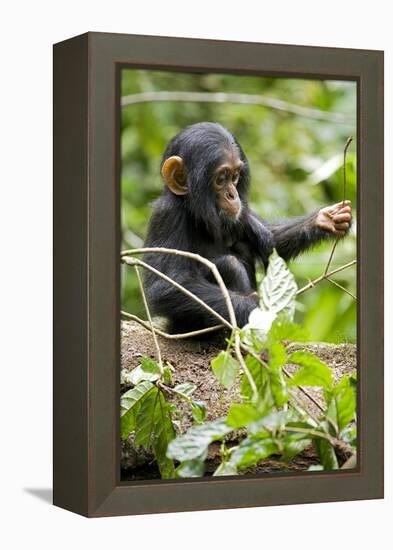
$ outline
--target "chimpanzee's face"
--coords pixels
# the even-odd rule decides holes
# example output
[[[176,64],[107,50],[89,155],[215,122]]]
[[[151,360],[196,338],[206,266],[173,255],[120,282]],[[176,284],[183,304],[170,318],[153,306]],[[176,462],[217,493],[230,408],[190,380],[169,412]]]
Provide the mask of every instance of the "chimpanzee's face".
[[[239,181],[242,167],[244,163],[241,160],[238,151],[234,148],[225,152],[223,160],[217,167],[213,174],[212,187],[215,194],[217,207],[220,214],[236,220],[240,216],[242,205],[237,188]]]

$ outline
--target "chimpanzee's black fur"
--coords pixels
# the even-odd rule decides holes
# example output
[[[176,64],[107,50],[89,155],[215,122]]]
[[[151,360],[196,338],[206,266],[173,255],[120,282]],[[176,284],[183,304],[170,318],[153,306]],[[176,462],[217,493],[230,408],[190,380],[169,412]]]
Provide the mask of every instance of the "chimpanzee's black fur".
[[[191,126],[182,131],[168,144],[162,162],[175,155],[183,159],[187,172],[188,194],[177,196],[166,187],[155,203],[145,244],[146,247],[164,247],[197,253],[213,261],[217,266],[229,290],[239,326],[243,326],[248,320],[249,313],[257,306],[255,268],[256,261],[260,261],[266,268],[273,246],[285,260],[289,260],[319,241],[332,235],[316,227],[314,223],[316,212],[299,218],[271,223],[265,222],[250,210],[247,199],[250,175],[247,159],[240,145],[228,130],[216,123],[203,122]],[[170,319],[172,332],[183,332],[217,324],[218,320],[194,301],[169,284],[146,269],[144,279],[148,302],[154,314]],[[145,255],[144,260],[191,291],[228,320],[228,312],[223,297],[208,268],[196,261],[171,255],[154,253]],[[223,152],[233,149],[243,162],[237,189],[242,202],[241,214],[235,222],[218,211],[215,194],[211,184],[213,170],[222,162]]]

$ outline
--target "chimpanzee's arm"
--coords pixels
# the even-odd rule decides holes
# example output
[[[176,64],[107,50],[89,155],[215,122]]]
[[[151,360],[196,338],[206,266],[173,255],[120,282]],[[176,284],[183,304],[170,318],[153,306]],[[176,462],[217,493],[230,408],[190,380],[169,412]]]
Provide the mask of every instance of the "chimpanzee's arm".
[[[271,223],[259,219],[255,213],[250,213],[251,225],[258,224],[269,230],[273,237],[273,245],[280,256],[287,260],[294,258],[300,253],[319,242],[327,238],[336,237],[343,237],[348,232],[351,221],[351,212],[350,201],[346,201],[327,207],[326,207],[305,216]]]
[[[318,211],[311,214],[304,216],[272,223],[269,223],[268,226],[274,237],[274,245],[279,255],[286,260],[290,260],[299,254],[322,240],[333,236],[332,234],[319,228],[316,223]]]

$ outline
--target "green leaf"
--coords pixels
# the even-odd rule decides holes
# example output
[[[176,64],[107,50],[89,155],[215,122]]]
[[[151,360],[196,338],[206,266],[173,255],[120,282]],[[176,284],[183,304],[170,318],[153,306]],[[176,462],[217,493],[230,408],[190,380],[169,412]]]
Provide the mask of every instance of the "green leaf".
[[[206,414],[206,406],[205,402],[201,401],[193,401],[195,400],[191,401],[191,409],[193,418],[196,423],[201,423],[205,420]]]
[[[270,386],[273,398],[277,407],[281,407],[288,402],[289,397],[288,394],[286,382],[282,370],[282,366],[285,365],[287,358],[286,352],[282,343],[273,343],[270,348],[269,365],[269,370]]]
[[[310,437],[305,434],[299,433],[287,433],[282,441],[284,447],[283,458],[290,459],[299,454],[305,449],[311,445],[312,441]]]
[[[122,439],[126,439],[133,430],[135,429],[136,413],[139,408],[141,403],[146,396],[154,387],[152,383],[148,381],[143,381],[134,388],[129,390],[121,396],[120,404],[121,412],[121,435]]]
[[[300,342],[305,342],[308,338],[306,331],[301,327],[295,323],[288,321],[285,315],[280,314],[273,322],[268,335],[268,340],[270,344],[280,341],[285,340]]]
[[[264,368],[259,361],[252,356],[247,354],[245,361],[247,367],[256,385],[258,392],[260,396],[264,395],[268,381],[267,375]],[[247,377],[247,376],[243,374],[241,382],[240,391],[242,398],[251,400],[253,397],[253,393]]]
[[[220,476],[237,475],[238,473],[237,468],[232,464],[228,461],[227,461],[220,464],[213,474],[214,478],[216,476]]]
[[[253,436],[245,439],[241,442],[239,446],[232,454],[230,462],[234,467],[243,468],[257,464],[262,459],[279,452],[277,445],[271,437],[267,437],[262,439]]]
[[[281,343],[275,343],[270,346],[269,361],[269,365],[272,370],[276,370],[283,366],[287,362],[287,357],[284,345]]]
[[[335,451],[332,445],[325,439],[320,438],[315,440],[315,445],[322,464],[324,470],[331,470],[338,469],[339,467]]]
[[[174,439],[175,435],[171,417],[171,406],[166,401],[163,393],[154,387],[142,402],[137,418],[134,444],[143,446],[146,449],[152,449],[158,464],[162,478],[171,478],[175,477],[175,471],[173,463],[166,454],[169,442]]]
[[[253,405],[245,403],[241,404],[233,403],[230,408],[227,417],[227,425],[236,428],[238,428],[246,426],[258,418],[259,414],[257,410]]]
[[[163,378],[164,384],[166,384],[170,386],[172,386],[174,382],[173,383],[172,371],[173,367],[168,363],[164,366],[163,371]]]
[[[233,386],[235,382],[239,372],[239,365],[238,361],[233,358],[229,352],[225,351],[221,351],[219,355],[214,359],[212,360],[211,365],[214,373],[218,380],[221,385],[228,389]]]
[[[166,401],[162,392],[160,391],[158,395],[158,408],[154,430],[154,442],[153,449],[159,468],[162,479],[170,479],[175,477],[175,468],[172,460],[166,455],[169,442],[175,438],[175,433],[171,416],[171,407]]]
[[[226,418],[223,417],[216,420],[192,427],[184,434],[180,435],[170,442],[167,453],[168,457],[179,460],[181,462],[198,458],[204,453],[211,442],[222,439],[228,433],[233,430],[226,423]]]
[[[327,390],[331,390],[333,383],[333,378],[331,369],[323,362],[311,352],[301,351],[297,351],[289,355],[288,362],[299,365],[303,367],[296,372],[293,377],[288,383],[289,385],[302,386],[320,386]]]
[[[129,374],[128,378],[129,382],[135,386],[137,386],[140,382],[144,381],[148,381],[153,382],[159,379],[159,374],[144,371],[142,367],[138,366],[132,370]]]
[[[160,368],[157,362],[153,359],[146,357],[142,357],[141,360],[141,367],[146,373],[159,374],[160,374]]]
[[[149,393],[143,401],[137,416],[136,423],[135,437],[134,441],[135,445],[141,445],[147,450],[151,448],[154,442],[154,431],[156,420],[156,414],[158,402],[159,391],[155,386]]]
[[[354,419],[356,410],[356,383],[349,376],[345,375],[334,389],[333,394],[336,406],[337,422],[340,432]]]
[[[197,388],[197,385],[192,383],[187,382],[178,385],[172,389],[174,390],[179,396],[188,401],[189,401],[192,394]]]
[[[290,319],[293,319],[297,287],[294,277],[287,267],[285,262],[274,250],[269,259],[269,264],[265,276],[259,289],[260,298],[260,309],[278,314],[283,311],[287,312]]]
[[[204,453],[200,458],[186,461],[182,462],[176,469],[176,476],[182,478],[203,477],[205,468],[204,462],[208,453]]]
[[[160,375],[160,369],[158,364],[155,360],[145,357],[141,357],[141,364],[131,371],[128,378],[131,383],[135,386],[139,384],[142,381],[147,380],[153,382],[159,379]]]

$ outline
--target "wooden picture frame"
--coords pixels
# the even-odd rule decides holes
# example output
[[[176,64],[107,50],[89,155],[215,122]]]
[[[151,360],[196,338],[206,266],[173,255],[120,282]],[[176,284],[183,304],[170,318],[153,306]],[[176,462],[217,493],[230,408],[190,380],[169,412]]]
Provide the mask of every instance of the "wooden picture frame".
[[[54,45],[54,449],[54,504],[77,513],[90,517],[364,499],[383,498],[383,52],[375,51],[218,41],[99,33],[88,33]],[[259,477],[238,477],[121,483],[119,467],[120,262],[119,179],[119,71],[126,66],[167,70],[198,71],[356,81],[358,93],[358,272],[358,370],[359,456],[356,470]]]

